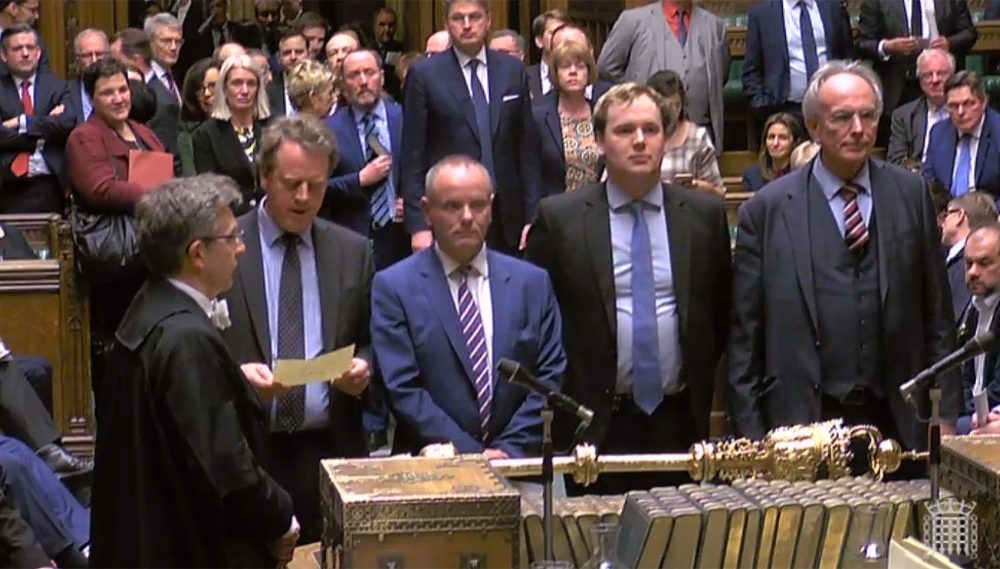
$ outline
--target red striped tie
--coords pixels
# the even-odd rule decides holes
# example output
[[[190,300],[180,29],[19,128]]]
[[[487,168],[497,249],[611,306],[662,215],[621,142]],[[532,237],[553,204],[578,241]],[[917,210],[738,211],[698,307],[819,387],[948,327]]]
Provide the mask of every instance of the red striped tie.
[[[863,189],[855,184],[847,184],[840,189],[839,194],[844,201],[845,237],[845,242],[849,250],[855,253],[862,252],[870,237],[857,201],[857,196]]]

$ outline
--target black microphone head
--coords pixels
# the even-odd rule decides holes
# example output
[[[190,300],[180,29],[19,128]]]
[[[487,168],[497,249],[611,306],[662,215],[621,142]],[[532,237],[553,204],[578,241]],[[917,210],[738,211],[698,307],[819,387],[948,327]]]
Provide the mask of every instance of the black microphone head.
[[[498,371],[506,377],[509,381],[513,381],[514,376],[520,371],[520,364],[508,358],[501,358],[498,363],[497,366]]]

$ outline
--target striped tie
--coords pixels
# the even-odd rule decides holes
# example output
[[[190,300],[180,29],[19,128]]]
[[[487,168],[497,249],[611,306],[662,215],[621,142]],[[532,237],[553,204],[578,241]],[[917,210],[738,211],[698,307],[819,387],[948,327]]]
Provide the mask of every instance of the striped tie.
[[[468,278],[471,267],[465,266],[454,271],[459,279],[458,300],[460,321],[471,361],[483,437],[486,438],[491,415],[492,391],[489,360],[485,333],[479,309],[470,291],[468,284]]]
[[[841,188],[838,194],[844,200],[845,242],[850,251],[855,253],[862,252],[870,237],[857,201],[858,194],[862,191],[861,187],[854,184],[847,184]]]
[[[391,176],[380,183],[373,191],[371,197],[371,215],[373,227],[377,229],[383,227],[391,221],[393,216],[393,206],[390,193]],[[375,115],[368,113],[362,118],[365,142],[367,148],[367,159],[369,163],[379,157],[368,141],[373,137],[378,139],[378,125]]]

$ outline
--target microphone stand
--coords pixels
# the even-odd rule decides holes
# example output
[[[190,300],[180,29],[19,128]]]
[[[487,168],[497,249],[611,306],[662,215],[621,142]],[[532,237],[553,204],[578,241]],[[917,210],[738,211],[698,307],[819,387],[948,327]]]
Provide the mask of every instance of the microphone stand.
[[[554,534],[553,501],[554,465],[553,467],[554,449],[552,435],[552,427],[554,412],[546,398],[541,414],[543,426],[542,437],[542,466],[543,488],[543,516],[544,538],[544,561],[555,561],[553,540]]]
[[[940,421],[940,404],[942,393],[939,383],[934,378],[929,389],[929,397],[931,404],[931,413],[928,445],[929,453],[929,460],[928,471],[930,479],[930,498],[932,502],[938,502],[940,493],[941,436]]]

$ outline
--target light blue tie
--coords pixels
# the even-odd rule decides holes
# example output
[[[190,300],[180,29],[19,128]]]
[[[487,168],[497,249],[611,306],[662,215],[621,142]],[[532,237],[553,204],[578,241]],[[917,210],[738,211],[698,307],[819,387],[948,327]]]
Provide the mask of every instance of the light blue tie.
[[[970,186],[971,152],[971,135],[967,134],[963,134],[959,141],[959,154],[957,167],[955,172],[951,189],[952,196],[959,196],[968,192]]]
[[[392,186],[392,173],[373,191],[371,198],[371,214],[373,227],[377,229],[383,227],[391,221],[393,216],[393,208],[394,194]],[[377,154],[368,142],[371,137],[379,138],[377,119],[371,112],[363,117],[362,122],[364,133],[364,143],[367,149],[367,160],[371,161],[377,158]]]
[[[643,205],[640,200],[630,203],[630,211],[635,220],[631,240],[631,249],[632,329],[633,397],[637,406],[650,416],[661,403],[663,398],[662,371],[659,350],[659,341],[656,311],[655,285],[649,232],[643,213]]]
[[[473,59],[467,64],[471,72],[471,86],[472,98],[481,148],[481,163],[487,170],[494,181],[497,179],[495,170],[493,153],[492,138],[489,104],[482,84],[478,77],[477,70],[481,62],[477,59]]]

